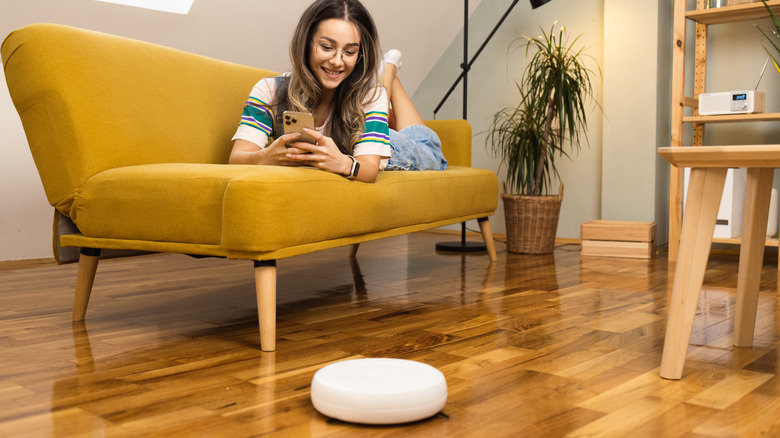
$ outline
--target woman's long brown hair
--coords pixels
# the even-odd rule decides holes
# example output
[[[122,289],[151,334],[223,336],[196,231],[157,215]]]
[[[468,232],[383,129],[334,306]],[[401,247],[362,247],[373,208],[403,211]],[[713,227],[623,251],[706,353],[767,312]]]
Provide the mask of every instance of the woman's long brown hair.
[[[352,154],[354,145],[364,131],[365,115],[363,108],[364,101],[374,97],[377,81],[376,72],[379,60],[379,46],[376,28],[372,18],[366,8],[357,0],[317,0],[304,11],[294,33],[290,46],[290,52],[292,71],[279,87],[276,96],[276,125],[281,126],[281,114],[284,110],[291,109],[297,111],[312,112],[321,99],[322,89],[309,64],[309,55],[313,45],[313,38],[321,21],[335,18],[345,20],[355,25],[358,30],[360,38],[360,56],[352,72],[337,88],[328,133],[342,152],[346,154]]]

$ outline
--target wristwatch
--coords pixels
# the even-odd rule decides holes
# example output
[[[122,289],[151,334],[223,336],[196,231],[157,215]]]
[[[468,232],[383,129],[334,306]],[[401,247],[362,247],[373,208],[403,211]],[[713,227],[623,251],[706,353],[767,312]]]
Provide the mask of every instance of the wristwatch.
[[[348,179],[354,179],[358,176],[360,165],[360,163],[356,160],[354,156],[350,155],[346,155],[352,160],[352,164],[350,172],[346,177]]]

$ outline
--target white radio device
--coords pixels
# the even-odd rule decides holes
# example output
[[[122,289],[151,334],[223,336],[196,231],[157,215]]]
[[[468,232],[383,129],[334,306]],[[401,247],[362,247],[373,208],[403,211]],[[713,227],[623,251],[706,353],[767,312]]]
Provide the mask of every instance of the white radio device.
[[[742,114],[759,113],[763,113],[765,109],[765,96],[764,92],[756,91],[766,68],[769,59],[767,59],[756,86],[753,90],[738,90],[726,92],[704,93],[699,95],[698,115],[704,115]]]
[[[738,90],[727,92],[705,93],[700,94],[699,99],[699,115],[743,114],[758,113],[763,113],[765,106],[765,96],[763,92],[752,90]]]

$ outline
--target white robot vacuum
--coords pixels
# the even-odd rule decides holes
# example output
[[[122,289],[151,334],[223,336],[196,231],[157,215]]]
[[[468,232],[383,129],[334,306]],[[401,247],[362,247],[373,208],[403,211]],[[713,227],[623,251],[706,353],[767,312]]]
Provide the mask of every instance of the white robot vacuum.
[[[441,411],[447,400],[447,385],[443,374],[432,366],[419,362],[409,360],[385,358],[367,358],[343,361],[327,365],[316,372],[311,383],[311,398],[315,409],[325,416],[347,422],[366,424],[395,424],[412,422],[432,417]]]

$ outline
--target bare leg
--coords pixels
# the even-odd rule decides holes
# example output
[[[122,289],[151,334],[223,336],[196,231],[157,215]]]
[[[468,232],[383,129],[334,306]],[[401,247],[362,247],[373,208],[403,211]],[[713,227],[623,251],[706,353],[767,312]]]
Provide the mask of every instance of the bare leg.
[[[395,129],[399,131],[407,126],[424,124],[424,120],[419,113],[410,98],[405,91],[400,80],[397,76],[397,68],[391,63],[386,63],[383,70],[381,80],[387,91],[388,97],[393,111],[395,122]]]
[[[401,84],[400,79],[396,77],[393,83],[392,99],[391,102],[393,109],[395,119],[396,129],[400,131],[402,129],[408,126],[415,125],[423,125],[424,121],[414,105],[410,98],[406,93]]]
[[[383,69],[381,73],[380,80],[387,92],[387,97],[390,102],[392,98],[392,93],[393,83],[397,76],[397,68],[394,64],[390,63],[384,63]]]

